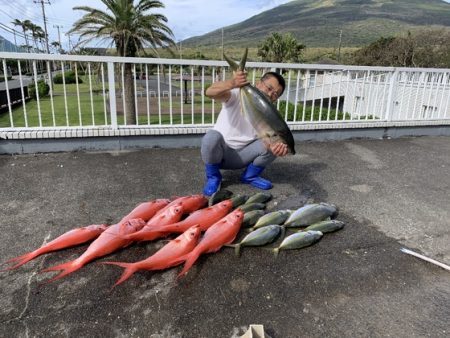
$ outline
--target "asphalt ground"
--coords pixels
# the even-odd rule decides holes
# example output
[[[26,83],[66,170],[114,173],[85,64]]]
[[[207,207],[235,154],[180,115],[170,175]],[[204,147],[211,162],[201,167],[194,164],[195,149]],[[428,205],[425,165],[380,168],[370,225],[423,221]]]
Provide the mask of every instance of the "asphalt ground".
[[[110,292],[111,287],[121,274],[122,268],[97,263],[104,260],[137,261],[147,257],[165,243],[158,241],[134,245],[90,264],[61,280],[41,285],[55,273],[37,273],[43,268],[75,259],[86,249],[86,245],[44,255],[14,271],[0,272],[0,337],[238,337],[252,324],[262,324],[272,337],[448,337],[450,333],[450,272],[399,251],[406,247],[450,265],[450,213],[449,200],[450,137],[423,137],[395,139],[297,143],[298,155],[278,159],[264,174],[274,182],[273,200],[268,203],[268,210],[296,208],[308,202],[330,202],[340,207],[337,219],[347,222],[343,230],[326,235],[316,244],[305,249],[281,252],[278,258],[262,248],[243,248],[241,257],[236,257],[232,249],[224,248],[217,253],[202,256],[183,280],[174,280],[181,267],[159,272],[139,272]],[[148,149],[129,152],[78,152],[12,156],[0,155],[0,227],[1,231],[0,256],[3,260],[31,251],[72,228],[97,223],[114,223],[141,202],[157,198],[200,193],[204,179],[199,149]],[[257,191],[239,183],[239,172],[226,171],[223,186],[237,194],[250,194]]]

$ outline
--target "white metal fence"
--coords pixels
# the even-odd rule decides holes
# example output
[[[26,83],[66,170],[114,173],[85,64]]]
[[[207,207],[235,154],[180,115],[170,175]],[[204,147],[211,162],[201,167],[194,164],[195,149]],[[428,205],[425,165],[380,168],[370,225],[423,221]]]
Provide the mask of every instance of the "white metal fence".
[[[45,132],[46,137],[55,137],[55,132],[71,130],[78,136],[102,135],[106,130],[108,135],[124,135],[124,131],[135,133],[151,134],[151,130],[161,128],[172,133],[185,133],[194,128],[207,128],[214,123],[220,110],[220,103],[206,97],[203,92],[211,83],[231,76],[227,63],[219,61],[163,59],[11,53],[0,53],[3,82],[0,83],[0,132]],[[430,69],[294,64],[247,62],[250,82],[255,83],[264,72],[276,69],[282,72],[286,80],[286,92],[276,103],[280,112],[292,129],[308,128],[312,125],[317,129],[333,126],[358,127],[382,125],[391,122],[423,125],[428,124],[448,124],[450,120],[450,69]],[[130,123],[131,115],[135,121]]]

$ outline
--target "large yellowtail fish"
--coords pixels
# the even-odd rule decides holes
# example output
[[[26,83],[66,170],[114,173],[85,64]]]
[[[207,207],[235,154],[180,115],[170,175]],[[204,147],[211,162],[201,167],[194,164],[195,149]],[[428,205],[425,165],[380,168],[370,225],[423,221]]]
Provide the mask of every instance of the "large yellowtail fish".
[[[295,155],[295,144],[293,136],[288,126],[270,100],[259,90],[250,84],[240,87],[240,96],[242,112],[255,129],[259,138],[265,143],[270,144],[281,142],[287,145],[290,153]],[[244,70],[247,57],[248,49],[246,49],[239,65],[224,54],[223,56],[230,66],[233,71]]]

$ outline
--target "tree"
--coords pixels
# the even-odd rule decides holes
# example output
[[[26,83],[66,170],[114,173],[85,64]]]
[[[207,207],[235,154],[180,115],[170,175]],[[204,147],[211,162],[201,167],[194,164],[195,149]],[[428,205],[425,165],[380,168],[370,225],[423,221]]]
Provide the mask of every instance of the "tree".
[[[371,44],[356,51],[353,56],[353,63],[358,65],[375,66],[410,67],[441,67],[448,68],[450,65],[450,30],[446,29],[424,29],[426,30],[417,31],[413,34],[409,32],[405,35],[386,38],[382,37]]]
[[[283,35],[278,32],[273,33],[263,41],[262,45],[258,47],[257,55],[261,57],[262,61],[271,62],[275,62],[279,63],[284,62],[300,62],[302,52],[306,45],[299,43],[292,33],[287,33]]]
[[[26,47],[27,45],[27,50],[29,53],[29,45],[28,41],[27,32],[29,29],[31,22],[32,21],[26,20],[22,21],[18,19],[13,19],[15,20],[11,22],[16,26],[20,26],[22,28],[24,36],[25,42]]]
[[[130,57],[136,57],[140,51],[145,54],[144,47],[150,47],[153,52],[157,54],[156,47],[168,47],[175,46],[171,29],[166,25],[167,21],[166,17],[160,14],[150,14],[149,11],[158,8],[164,8],[163,3],[157,0],[138,0],[135,5],[133,0],[101,0],[107,8],[107,12],[86,6],[74,7],[74,10],[80,10],[86,12],[82,18],[75,22],[70,32],[71,33],[75,32],[80,34],[81,42],[84,45],[95,39],[99,39],[102,41],[111,41],[115,46],[119,56]],[[125,94],[124,98],[127,115],[126,123],[130,124],[136,124],[134,94],[134,84],[131,64],[127,63],[124,66],[124,88]]]
[[[30,22],[27,23],[28,28],[31,32],[34,43],[35,48],[38,52],[42,50],[43,49],[40,50],[37,43],[38,39],[41,43],[41,48],[42,46],[42,39],[45,38],[45,34],[42,28],[38,25],[36,25],[31,22],[28,20],[26,20]]]
[[[57,53],[59,52],[61,54],[63,53],[63,49],[62,51],[61,46],[59,42],[57,41],[53,41],[49,44],[54,48],[56,54]]]

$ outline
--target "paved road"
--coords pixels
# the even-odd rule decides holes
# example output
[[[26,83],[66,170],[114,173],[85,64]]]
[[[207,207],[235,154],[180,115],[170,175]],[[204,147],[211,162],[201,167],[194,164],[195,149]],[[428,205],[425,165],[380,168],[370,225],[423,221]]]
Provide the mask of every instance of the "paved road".
[[[41,257],[17,270],[0,273],[0,337],[238,337],[249,324],[263,324],[271,337],[448,337],[450,312],[450,273],[429,263],[399,252],[405,246],[450,265],[450,216],[449,199],[450,137],[424,137],[391,140],[362,140],[297,144],[298,155],[281,159],[268,168],[266,176],[274,181],[274,200],[268,204],[268,209],[294,208],[311,201],[324,201],[336,204],[340,209],[339,219],[347,222],[344,230],[325,236],[317,245],[298,251],[283,252],[276,260],[267,250],[245,248],[240,258],[235,257],[231,249],[223,249],[219,253],[202,257],[183,281],[174,282],[179,267],[163,272],[139,272],[110,293],[110,288],[121,272],[120,268],[93,263],[57,282],[40,286],[52,274],[37,274],[39,269],[77,258],[86,247],[73,248]],[[0,199],[1,257],[6,259],[33,249],[75,226],[116,221],[138,203],[149,199],[201,192],[203,177],[198,149],[149,149],[132,152],[89,153],[85,152],[12,156],[0,155],[1,181]],[[134,261],[145,258],[164,243],[158,242],[132,246],[110,256],[108,260]],[[252,193],[254,189],[238,184],[238,172],[224,172],[224,186],[236,193]]]

